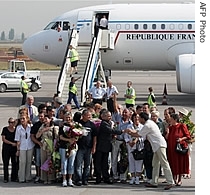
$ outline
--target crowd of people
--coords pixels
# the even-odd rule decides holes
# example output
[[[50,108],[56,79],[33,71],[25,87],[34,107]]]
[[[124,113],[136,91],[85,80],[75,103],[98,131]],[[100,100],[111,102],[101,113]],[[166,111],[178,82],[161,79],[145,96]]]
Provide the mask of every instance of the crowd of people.
[[[182,186],[182,179],[184,176],[190,178],[191,170],[191,165],[190,150],[185,154],[176,153],[175,149],[176,143],[179,142],[185,146],[190,145],[191,135],[187,125],[179,120],[190,113],[185,109],[180,110],[170,107],[164,110],[164,118],[161,118],[155,100],[155,98],[152,87],[148,88],[149,92],[148,101],[141,105],[136,105],[135,99],[136,97],[135,91],[132,87],[132,82],[128,81],[124,97],[125,99],[125,107],[117,102],[118,92],[116,85],[115,87],[109,79],[106,91],[101,86],[100,81],[92,88],[88,92],[91,101],[81,110],[76,111],[72,109],[71,102],[64,104],[60,97],[54,97],[53,101],[45,102],[36,107],[34,104],[34,97],[30,95],[26,97],[26,103],[20,107],[16,118],[12,117],[8,118],[8,125],[2,128],[1,134],[3,143],[2,151],[2,155],[4,171],[4,183],[11,181],[21,183],[34,181],[36,183],[50,184],[57,181],[61,181],[63,187],[70,186],[75,186],[88,185],[91,179],[95,180],[94,184],[99,184],[103,182],[107,184],[112,184],[118,182],[124,184],[139,185],[141,180],[146,182],[145,186],[154,188],[158,187],[158,179],[161,174],[165,177],[165,190],[170,189],[173,185]],[[139,144],[139,150],[144,148],[144,158],[141,160],[135,160],[133,156],[132,151],[137,148],[137,141]],[[36,168],[36,176],[32,179],[32,172],[33,160]],[[106,97],[107,107],[103,107],[103,98]],[[9,167],[10,159],[12,167],[10,176],[9,171]]]

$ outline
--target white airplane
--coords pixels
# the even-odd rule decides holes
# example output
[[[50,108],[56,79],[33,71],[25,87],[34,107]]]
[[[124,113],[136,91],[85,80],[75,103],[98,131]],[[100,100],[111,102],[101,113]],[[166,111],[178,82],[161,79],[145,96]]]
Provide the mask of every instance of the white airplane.
[[[97,15],[100,19],[104,14],[108,20],[108,28],[114,35],[114,49],[110,50],[105,49],[101,51],[101,55],[102,63],[105,69],[116,70],[176,70],[177,74],[177,90],[184,93],[195,93],[195,64],[194,60],[195,46],[195,3],[180,3],[172,4],[158,3],[156,4],[113,4],[87,7],[73,10],[65,13],[52,20],[43,30],[33,35],[26,40],[23,45],[23,50],[26,55],[35,60],[45,63],[55,65],[62,65],[68,45],[68,38],[69,29],[77,29],[79,36],[79,44],[90,44],[95,35],[94,29]]]

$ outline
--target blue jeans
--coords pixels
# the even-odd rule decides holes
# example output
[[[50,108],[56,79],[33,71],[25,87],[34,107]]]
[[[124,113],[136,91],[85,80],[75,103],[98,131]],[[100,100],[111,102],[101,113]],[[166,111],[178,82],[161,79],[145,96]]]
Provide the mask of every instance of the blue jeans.
[[[63,175],[70,174],[74,174],[74,162],[75,160],[76,152],[75,150],[71,151],[74,153],[72,155],[67,158],[66,157],[66,149],[62,148],[59,148],[59,152],[61,157],[61,174]]]
[[[79,182],[80,181],[84,182],[88,181],[89,173],[90,175],[90,165],[92,157],[91,148],[86,148],[84,149],[78,149],[76,156],[75,163],[75,172],[74,174],[75,178],[75,182]]]
[[[35,148],[35,164],[37,167],[41,167],[41,149],[39,148]]]
[[[71,92],[69,92],[69,94],[67,104],[71,104],[72,100],[72,98],[75,104],[78,109],[80,108],[80,106],[78,102],[76,94],[74,94]]]

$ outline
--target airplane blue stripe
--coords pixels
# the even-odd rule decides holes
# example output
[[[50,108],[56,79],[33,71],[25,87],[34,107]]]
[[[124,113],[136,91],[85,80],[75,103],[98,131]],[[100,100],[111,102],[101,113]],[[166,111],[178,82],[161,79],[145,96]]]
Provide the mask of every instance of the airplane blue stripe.
[[[92,20],[78,20],[78,24],[80,22],[92,22]]]
[[[137,21],[128,21],[114,20],[110,20],[107,22],[112,23],[195,23],[195,21],[190,21],[192,20],[186,21],[176,21],[178,20],[174,21],[176,20],[168,21],[154,21],[156,20],[152,21],[149,21],[145,20],[139,21],[135,20]],[[91,22],[93,21],[91,20],[78,20],[78,23]]]
[[[110,23],[195,23],[195,21],[145,21],[147,20],[143,21],[122,21],[118,20],[120,21],[107,21]]]

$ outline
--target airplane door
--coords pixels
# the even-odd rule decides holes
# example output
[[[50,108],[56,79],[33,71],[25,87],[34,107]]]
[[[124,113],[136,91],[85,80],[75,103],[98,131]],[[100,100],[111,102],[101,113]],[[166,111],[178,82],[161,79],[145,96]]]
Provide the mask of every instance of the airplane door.
[[[78,43],[91,43],[92,41],[92,33],[93,35],[92,29],[92,25],[93,11],[80,11],[78,15],[77,30],[79,30],[79,38]]]

